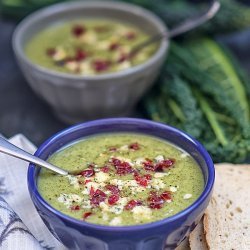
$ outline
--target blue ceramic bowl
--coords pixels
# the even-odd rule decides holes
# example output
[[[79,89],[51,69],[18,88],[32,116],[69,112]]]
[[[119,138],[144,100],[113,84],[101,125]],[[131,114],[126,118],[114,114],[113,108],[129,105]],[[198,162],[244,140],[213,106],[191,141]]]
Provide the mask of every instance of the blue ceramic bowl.
[[[91,224],[83,221],[77,220],[61,213],[52,207],[42,198],[37,189],[37,179],[40,169],[31,163],[28,172],[28,186],[31,197],[41,217],[54,236],[66,246],[71,249],[116,250],[118,249],[123,250],[154,250],[166,248],[173,249],[183,240],[187,237],[197,224],[201,218],[207,206],[210,199],[214,182],[215,171],[213,163],[209,155],[200,143],[181,131],[169,126],[162,124],[141,119],[118,118],[112,119],[105,119],[88,122],[74,126],[60,132],[49,139],[38,149],[35,155],[45,160],[52,154],[64,146],[74,141],[84,137],[101,133],[120,132],[136,132],[154,136],[164,139],[173,143],[191,154],[201,167],[205,181],[205,187],[203,192],[199,198],[189,207],[174,216],[155,222],[142,225],[128,226],[120,226],[114,227]]]

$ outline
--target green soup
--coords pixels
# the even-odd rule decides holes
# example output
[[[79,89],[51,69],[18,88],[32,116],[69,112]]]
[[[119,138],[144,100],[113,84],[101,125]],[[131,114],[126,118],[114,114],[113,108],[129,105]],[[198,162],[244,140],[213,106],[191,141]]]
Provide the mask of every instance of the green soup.
[[[80,220],[84,220],[91,223],[114,226],[142,224],[160,220],[178,213],[193,203],[202,193],[204,186],[204,181],[201,169],[190,155],[173,145],[157,138],[138,134],[122,134],[114,133],[89,137],[70,145],[55,153],[49,158],[50,162],[75,174],[64,176],[56,175],[47,170],[41,170],[38,181],[38,188],[40,193],[49,204],[63,213]]]
[[[87,19],[73,21],[51,27],[40,32],[36,35],[28,42],[25,50],[27,55],[30,60],[39,65],[53,70],[68,73],[84,75],[93,75],[123,70],[142,63],[149,59],[156,50],[158,45],[152,45],[147,47],[139,52],[134,57],[129,57],[130,50],[139,43],[148,39],[149,35],[140,30],[136,27],[112,20],[98,20]]]

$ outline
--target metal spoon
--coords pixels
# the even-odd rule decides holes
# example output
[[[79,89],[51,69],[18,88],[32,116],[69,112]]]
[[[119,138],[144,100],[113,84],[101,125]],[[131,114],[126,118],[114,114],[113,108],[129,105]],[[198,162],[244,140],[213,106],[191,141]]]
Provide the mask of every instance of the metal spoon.
[[[187,20],[182,23],[175,28],[165,33],[159,33],[155,35],[154,35],[147,40],[137,45],[131,50],[130,55],[131,56],[133,56],[145,47],[152,44],[153,43],[157,42],[163,38],[168,39],[172,38],[180,34],[184,33],[197,27],[214,17],[214,16],[218,11],[220,7],[220,3],[218,1],[214,1],[205,14],[199,16],[194,19]]]
[[[63,175],[68,175],[68,172],[43,160],[25,151],[9,142],[1,137],[0,138],[0,152],[4,153],[9,155],[23,160],[29,162],[33,163],[41,167],[47,168],[48,169],[58,174]]]

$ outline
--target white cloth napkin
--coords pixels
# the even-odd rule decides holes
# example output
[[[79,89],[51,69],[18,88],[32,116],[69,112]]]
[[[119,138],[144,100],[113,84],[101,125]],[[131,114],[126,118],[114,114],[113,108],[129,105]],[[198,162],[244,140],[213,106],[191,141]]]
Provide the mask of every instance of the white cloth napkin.
[[[49,231],[38,214],[30,198],[27,185],[27,177],[28,163],[18,159],[0,153],[0,249],[9,250],[36,250],[40,249],[55,250],[64,250],[66,249]],[[27,138],[20,134],[18,134],[10,139],[9,141],[19,147],[31,153],[35,152],[36,148]]]

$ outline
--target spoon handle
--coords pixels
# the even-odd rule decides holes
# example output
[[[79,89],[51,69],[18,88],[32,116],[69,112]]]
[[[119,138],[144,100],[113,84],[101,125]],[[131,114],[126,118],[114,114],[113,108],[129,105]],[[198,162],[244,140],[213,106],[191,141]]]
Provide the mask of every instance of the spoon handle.
[[[171,38],[191,30],[201,25],[207,21],[214,17],[214,16],[218,11],[220,7],[220,3],[217,1],[213,1],[213,2],[209,9],[203,14],[193,19],[192,18],[188,20],[184,21],[184,23],[182,23],[168,32],[167,37],[167,38]]]
[[[1,137],[0,138],[0,152],[4,153],[9,155],[23,160],[29,162],[33,163],[39,166],[44,167],[57,173],[63,175],[67,175],[68,173],[68,172],[53,165],[25,151],[9,142]]]
[[[198,17],[189,19],[180,24],[176,27],[166,33],[159,33],[154,35],[150,38],[134,47],[131,52],[131,56],[135,55],[135,54],[143,48],[164,38],[169,39],[174,37],[191,30],[197,27],[214,17],[214,16],[218,11],[220,7],[220,3],[216,0],[215,0],[210,7],[205,13]]]

